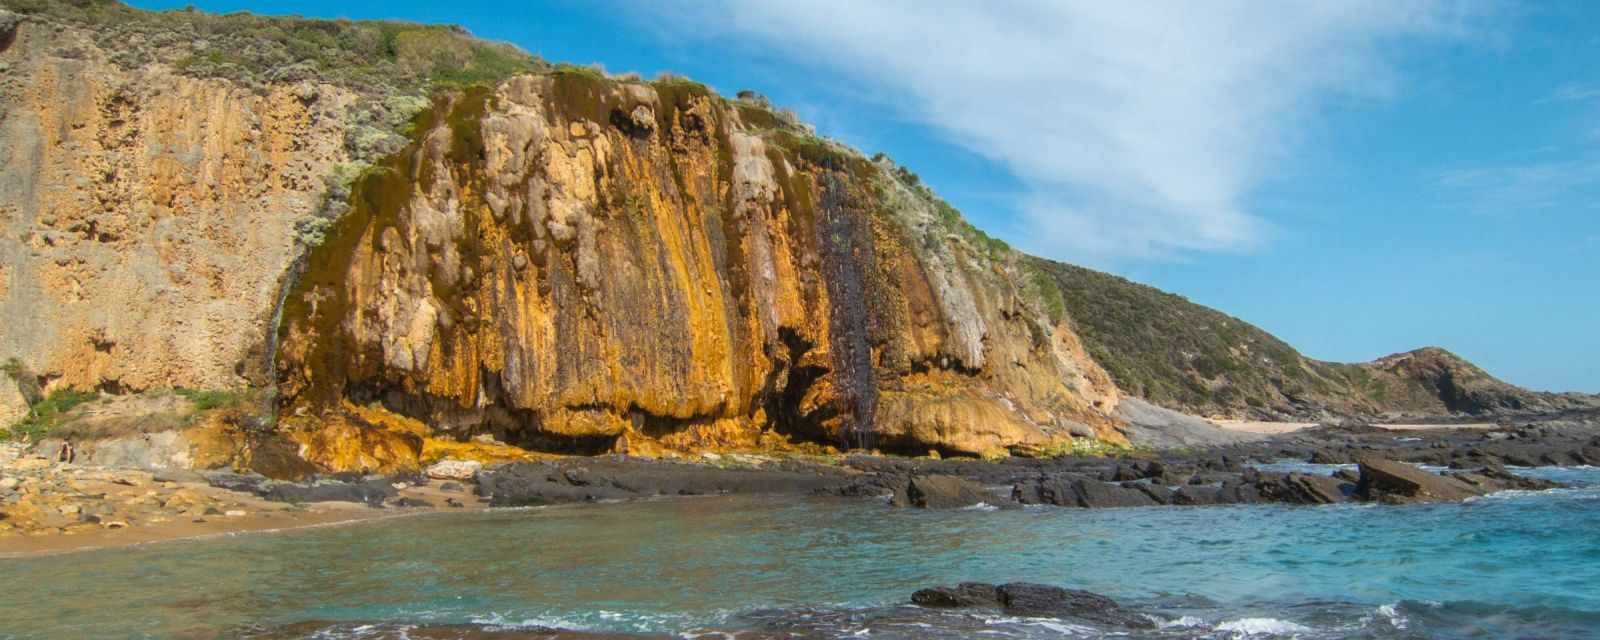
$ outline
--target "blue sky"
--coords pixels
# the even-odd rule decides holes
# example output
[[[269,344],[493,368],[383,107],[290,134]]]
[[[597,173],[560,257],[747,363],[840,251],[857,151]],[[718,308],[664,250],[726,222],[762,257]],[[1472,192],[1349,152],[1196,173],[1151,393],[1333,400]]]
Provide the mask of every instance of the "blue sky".
[[[1508,381],[1539,389],[1600,392],[1600,3],[1391,2],[1011,3],[703,0],[695,3],[255,0],[194,0],[202,10],[460,23],[482,37],[513,42],[550,60],[601,64],[611,72],[680,72],[728,94],[749,87],[794,110],[827,134],[870,153],[884,151],[916,172],[979,226],[1033,253],[1101,268],[1187,296],[1257,324],[1316,358],[1356,362],[1429,344],[1452,349]],[[190,1],[136,0],[144,8],[178,8]]]

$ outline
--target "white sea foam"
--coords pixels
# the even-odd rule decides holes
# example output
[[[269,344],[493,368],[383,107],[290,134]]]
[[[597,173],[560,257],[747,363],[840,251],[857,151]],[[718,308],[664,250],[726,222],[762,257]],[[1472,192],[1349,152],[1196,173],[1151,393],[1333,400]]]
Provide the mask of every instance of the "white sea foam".
[[[471,618],[472,623],[505,629],[520,629],[541,628],[558,629],[576,631],[588,630],[585,626],[560,617],[533,617],[514,620],[499,613],[491,613],[485,616],[479,616]]]
[[[981,618],[984,624],[990,626],[1008,626],[1019,625],[1034,626],[1050,630],[1058,633],[1070,635],[1088,635],[1096,632],[1095,628],[1086,626],[1069,624],[1061,621],[1047,618],[1025,617],[986,617]]]
[[[1205,620],[1191,616],[1182,616],[1176,619],[1157,623],[1160,628],[1191,628],[1205,625]]]
[[[1402,615],[1398,613],[1397,608],[1398,603],[1392,603],[1380,606],[1377,610],[1378,614],[1387,620],[1388,623],[1397,629],[1406,629],[1408,625],[1408,620]]]
[[[1040,620],[1031,621],[1030,624],[1062,634],[1067,635],[1093,635],[1097,630],[1091,627],[1067,624],[1059,622]]]
[[[1241,634],[1246,637],[1261,636],[1279,636],[1303,633],[1308,633],[1314,630],[1309,627],[1288,621],[1272,618],[1243,618],[1227,621],[1217,625],[1216,630]]]

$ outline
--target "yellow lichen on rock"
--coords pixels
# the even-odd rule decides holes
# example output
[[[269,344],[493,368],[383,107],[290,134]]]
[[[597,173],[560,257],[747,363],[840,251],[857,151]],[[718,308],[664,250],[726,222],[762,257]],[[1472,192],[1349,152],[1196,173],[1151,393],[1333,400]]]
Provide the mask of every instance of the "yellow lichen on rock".
[[[421,470],[422,437],[410,432],[406,429],[392,430],[395,425],[391,420],[374,423],[366,422],[346,413],[329,412],[321,416],[316,425],[310,428],[291,428],[288,433],[290,438],[300,445],[300,456],[326,472],[384,473],[416,472]]]
[[[323,472],[391,473],[414,472],[443,459],[474,461],[487,464],[548,458],[507,444],[491,441],[459,441],[443,437],[419,420],[398,414],[376,405],[363,406],[345,401],[336,412],[327,412],[314,419],[292,419],[285,430],[300,447],[300,456],[316,465]]]

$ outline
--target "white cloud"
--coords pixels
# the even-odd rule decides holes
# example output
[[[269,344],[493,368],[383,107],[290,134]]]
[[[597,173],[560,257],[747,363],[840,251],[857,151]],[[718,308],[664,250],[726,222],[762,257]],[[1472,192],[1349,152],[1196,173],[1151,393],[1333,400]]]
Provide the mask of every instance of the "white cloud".
[[[991,3],[950,0],[818,0],[806,2],[722,0],[687,10],[676,4],[658,11],[684,35],[731,35],[799,62],[818,65],[874,93],[907,116],[929,124],[960,145],[1004,163],[1026,186],[1017,203],[1024,213],[1011,236],[1037,252],[1085,260],[1247,248],[1261,241],[1270,225],[1247,206],[1252,189],[1273,176],[1324,98],[1335,95],[1381,98],[1394,94],[1401,83],[1390,62],[1394,44],[1403,39],[1459,36],[1475,10],[1424,0],[1138,2],[1054,1]]]

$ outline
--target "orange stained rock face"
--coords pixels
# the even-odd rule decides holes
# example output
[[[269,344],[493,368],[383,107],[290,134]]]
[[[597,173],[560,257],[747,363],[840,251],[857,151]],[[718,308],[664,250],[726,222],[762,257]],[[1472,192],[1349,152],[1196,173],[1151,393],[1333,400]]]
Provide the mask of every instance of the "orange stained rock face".
[[[286,306],[279,376],[290,412],[327,419],[296,437],[320,466],[384,468],[422,457],[426,438],[464,439],[484,432],[526,449],[556,452],[758,450],[781,442],[860,445],[983,455],[1036,450],[1078,428],[1115,441],[1115,388],[1078,345],[1068,324],[1052,324],[1016,284],[1014,255],[994,252],[942,219],[930,196],[906,186],[881,167],[795,130],[753,127],[730,102],[678,80],[636,84],[558,73],[514,78],[493,90],[470,90],[440,98],[410,147],[358,183],[352,213],[316,253]],[[418,427],[367,429],[348,426],[346,398],[362,406],[376,402],[417,421]],[[921,380],[937,380],[937,392],[912,390]]]

